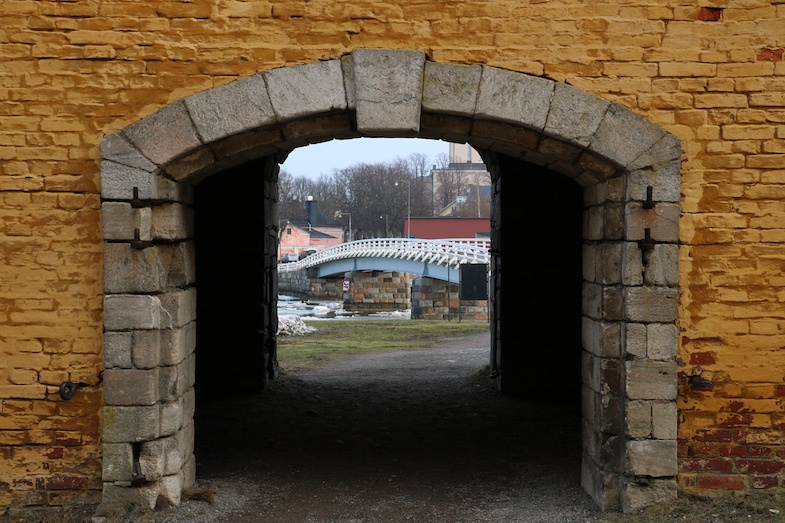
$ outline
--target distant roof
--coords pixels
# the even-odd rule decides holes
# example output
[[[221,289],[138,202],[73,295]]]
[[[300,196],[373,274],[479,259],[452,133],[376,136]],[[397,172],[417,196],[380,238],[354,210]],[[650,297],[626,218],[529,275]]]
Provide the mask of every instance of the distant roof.
[[[335,222],[328,224],[316,225],[310,224],[306,221],[302,220],[292,220],[288,223],[302,230],[307,231],[310,233],[311,238],[336,238],[313,227],[326,227],[343,228],[342,224]]]
[[[484,186],[469,185],[467,188],[466,201],[468,203],[477,202],[478,192],[480,199],[486,200],[490,200],[492,194],[491,190],[492,188],[490,185]]]

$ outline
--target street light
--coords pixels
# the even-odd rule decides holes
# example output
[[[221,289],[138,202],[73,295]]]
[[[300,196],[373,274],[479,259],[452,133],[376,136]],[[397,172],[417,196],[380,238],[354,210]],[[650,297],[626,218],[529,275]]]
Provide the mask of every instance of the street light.
[[[411,237],[411,179],[405,180],[399,180],[395,182],[396,188],[401,183],[407,183],[407,225],[408,231],[406,236],[409,238]]]
[[[352,228],[352,222],[351,213],[346,212],[342,212],[339,210],[334,213],[334,219],[338,219],[343,216],[348,216],[349,218],[348,225],[349,231],[348,238],[349,236],[349,241],[352,241],[353,237]]]
[[[389,231],[388,220],[389,215],[387,214],[383,214],[385,215],[380,215],[380,219],[383,218],[384,218],[385,222],[385,237],[388,238],[390,237]]]

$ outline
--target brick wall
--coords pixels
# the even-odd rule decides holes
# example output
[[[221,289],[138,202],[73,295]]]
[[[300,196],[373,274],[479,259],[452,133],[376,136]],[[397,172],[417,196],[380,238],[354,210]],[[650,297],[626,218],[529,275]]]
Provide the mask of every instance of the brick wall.
[[[785,258],[785,5],[776,1],[718,1],[707,7],[673,2],[524,2],[511,0],[417,3],[400,1],[222,2],[115,2],[4,0],[0,19],[0,359],[0,504],[58,504],[72,499],[93,500],[100,487],[101,465],[102,275],[98,151],[100,140],[179,98],[267,69],[337,57],[356,47],[420,48],[436,61],[486,64],[556,79],[628,107],[679,137],[683,143],[680,268],[680,482],[692,489],[733,489],[784,486],[785,306],[783,266]],[[66,403],[58,397],[57,386],[67,380],[89,384]],[[707,386],[689,385],[693,374],[706,380]]]

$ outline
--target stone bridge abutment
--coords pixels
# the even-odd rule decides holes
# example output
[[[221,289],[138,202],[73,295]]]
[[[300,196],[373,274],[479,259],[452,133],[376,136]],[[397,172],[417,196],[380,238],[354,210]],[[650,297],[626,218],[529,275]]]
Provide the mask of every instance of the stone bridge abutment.
[[[243,290],[245,298],[232,306],[239,317],[253,317],[254,330],[239,343],[253,345],[260,380],[275,374],[276,219],[278,163],[295,147],[335,138],[374,137],[417,137],[469,143],[482,152],[493,176],[492,261],[492,365],[502,390],[515,391],[526,378],[525,365],[539,350],[581,361],[584,432],[583,485],[600,507],[631,509],[676,495],[676,338],[680,148],[678,139],[627,109],[560,82],[488,66],[444,64],[428,60],[421,51],[358,49],[338,59],[270,70],[176,101],[103,141],[101,169],[105,263],[104,325],[105,329],[104,498],[131,499],[153,506],[160,495],[177,504],[181,489],[194,482],[193,433],[195,354],[201,359],[213,324],[223,325],[224,315],[202,304],[205,291],[216,301],[228,295],[214,276],[204,276],[203,264],[213,275],[235,270],[237,276],[249,275],[251,265],[237,269],[235,243],[224,244],[218,221],[192,223],[202,208],[205,183],[217,188],[207,197],[223,209],[239,208],[234,223],[239,232],[254,230],[253,245],[244,240],[242,251],[259,273]],[[515,330],[535,327],[504,294],[514,283],[516,268],[507,266],[520,226],[536,230],[538,216],[547,210],[566,232],[557,259],[570,258],[573,277],[564,288],[575,302],[559,315],[578,326],[580,349],[522,343]],[[539,207],[523,217],[504,209],[529,203],[518,198],[532,176],[532,185],[551,192],[548,176],[566,181],[575,190],[570,198],[535,192]],[[545,260],[526,268],[535,274],[555,259],[538,238],[532,257]],[[554,277],[535,289],[542,297],[565,282]],[[259,210],[247,217],[249,205]],[[132,481],[141,472],[142,484]]]

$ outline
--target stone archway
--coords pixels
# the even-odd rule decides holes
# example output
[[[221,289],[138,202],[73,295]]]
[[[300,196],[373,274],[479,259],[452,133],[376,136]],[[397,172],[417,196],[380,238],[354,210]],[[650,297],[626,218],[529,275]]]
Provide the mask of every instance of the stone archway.
[[[601,507],[632,509],[676,494],[676,324],[678,284],[679,142],[675,137],[623,107],[556,81],[486,66],[435,63],[419,51],[358,49],[340,59],[270,70],[179,100],[102,141],[101,171],[105,266],[104,497],[153,504],[160,495],[177,504],[181,489],[195,480],[193,445],[195,313],[195,268],[191,208],[193,184],[209,176],[260,157],[283,159],[288,151],[302,145],[331,139],[367,136],[420,137],[472,143],[494,165],[495,154],[518,158],[570,177],[584,188],[583,293],[583,392],[584,432],[583,485]],[[274,355],[275,224],[272,219],[275,196],[275,166],[264,183],[267,202],[264,269],[270,291],[266,340]],[[503,249],[496,234],[493,292],[498,298],[504,278]],[[498,310],[493,326],[493,353],[504,352]],[[498,175],[494,191],[503,190]]]

